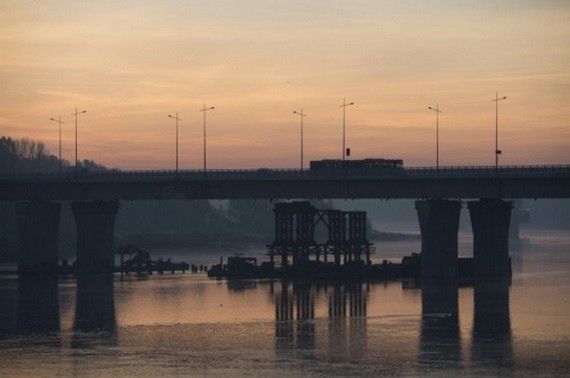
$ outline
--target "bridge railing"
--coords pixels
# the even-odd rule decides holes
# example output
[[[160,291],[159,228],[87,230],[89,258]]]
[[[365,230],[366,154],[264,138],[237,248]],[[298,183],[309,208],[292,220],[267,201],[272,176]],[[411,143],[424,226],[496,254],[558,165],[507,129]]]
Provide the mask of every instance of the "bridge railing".
[[[69,169],[62,172],[44,173],[0,173],[0,180],[5,181],[21,180],[32,181],[41,181],[45,180],[54,181],[97,180],[111,179],[119,181],[123,180],[174,179],[199,180],[210,179],[289,179],[342,178],[346,177],[355,178],[359,177],[368,178],[374,177],[383,178],[420,178],[475,177],[509,177],[517,175],[530,176],[558,175],[570,176],[570,165],[515,165],[511,166],[502,166],[497,169],[493,166],[468,166],[420,167],[362,169],[356,168],[319,171],[292,169],[271,169],[267,168],[253,169],[214,169],[205,171],[201,170],[181,170],[177,172],[172,170],[120,170],[116,169],[92,171],[86,170],[80,170],[76,173],[74,169]]]

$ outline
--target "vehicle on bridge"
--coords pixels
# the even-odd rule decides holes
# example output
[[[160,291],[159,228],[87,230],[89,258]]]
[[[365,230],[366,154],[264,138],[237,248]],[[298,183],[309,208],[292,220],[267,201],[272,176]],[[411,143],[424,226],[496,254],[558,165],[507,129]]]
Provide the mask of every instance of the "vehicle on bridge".
[[[320,175],[349,174],[371,174],[376,173],[399,172],[403,170],[403,159],[386,159],[380,158],[376,159],[370,158],[369,159],[353,160],[329,159],[313,161],[310,162],[310,170],[311,174]]]

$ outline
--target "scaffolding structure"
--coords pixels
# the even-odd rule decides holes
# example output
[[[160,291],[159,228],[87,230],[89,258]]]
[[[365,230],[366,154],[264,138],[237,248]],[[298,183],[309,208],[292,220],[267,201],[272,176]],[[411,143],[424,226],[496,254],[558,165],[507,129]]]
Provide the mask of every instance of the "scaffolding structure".
[[[295,264],[299,262],[313,261],[328,263],[330,256],[336,266],[353,262],[370,264],[370,256],[374,251],[372,245],[367,239],[367,223],[366,212],[362,211],[320,210],[316,208],[308,201],[279,202],[274,206],[275,236],[273,243],[267,246],[271,263],[273,266],[277,257],[282,267],[287,267],[290,263]],[[316,225],[323,223],[327,231],[327,237],[325,241],[320,243],[316,241],[315,234]]]

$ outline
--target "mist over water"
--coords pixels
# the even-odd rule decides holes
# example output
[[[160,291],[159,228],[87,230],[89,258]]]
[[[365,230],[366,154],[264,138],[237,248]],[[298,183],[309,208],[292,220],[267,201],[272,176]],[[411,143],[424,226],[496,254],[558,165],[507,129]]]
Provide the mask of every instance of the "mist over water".
[[[510,286],[500,283],[489,283],[467,287],[416,288],[413,284],[394,282],[368,284],[257,280],[232,281],[209,279],[203,275],[175,274],[144,276],[96,276],[60,279],[28,279],[5,276],[0,279],[0,358],[3,375],[136,375],[151,376],[180,374],[204,375],[350,375],[494,375],[530,376],[568,373],[570,346],[570,289],[570,236],[565,232],[523,233],[524,241],[512,246],[514,276]],[[378,258],[396,257],[414,247],[415,242],[377,244]],[[469,248],[468,237],[461,235],[460,250]],[[264,251],[260,248],[250,254],[259,255]]]

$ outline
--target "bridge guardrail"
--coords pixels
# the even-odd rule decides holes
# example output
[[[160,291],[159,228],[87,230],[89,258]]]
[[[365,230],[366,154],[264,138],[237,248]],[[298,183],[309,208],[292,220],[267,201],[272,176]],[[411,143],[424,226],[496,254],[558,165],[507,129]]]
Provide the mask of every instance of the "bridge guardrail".
[[[106,171],[82,171],[76,176],[75,170],[71,169],[61,173],[0,173],[0,181],[36,180],[41,181],[70,181],[107,178],[121,180],[161,178],[168,179],[194,179],[198,180],[211,179],[285,179],[289,178],[300,179],[360,177],[367,178],[403,178],[426,177],[441,178],[464,177],[509,177],[515,175],[525,175],[529,176],[544,175],[570,175],[570,165],[522,165],[518,166],[502,166],[497,169],[493,166],[449,166],[437,168],[433,167],[407,167],[400,169],[379,169],[371,170],[363,169],[337,170],[330,172],[314,172],[310,170],[290,169],[271,169],[267,168],[253,169],[215,169],[206,171],[200,170],[182,170],[177,172],[170,170],[118,170],[114,169]]]

